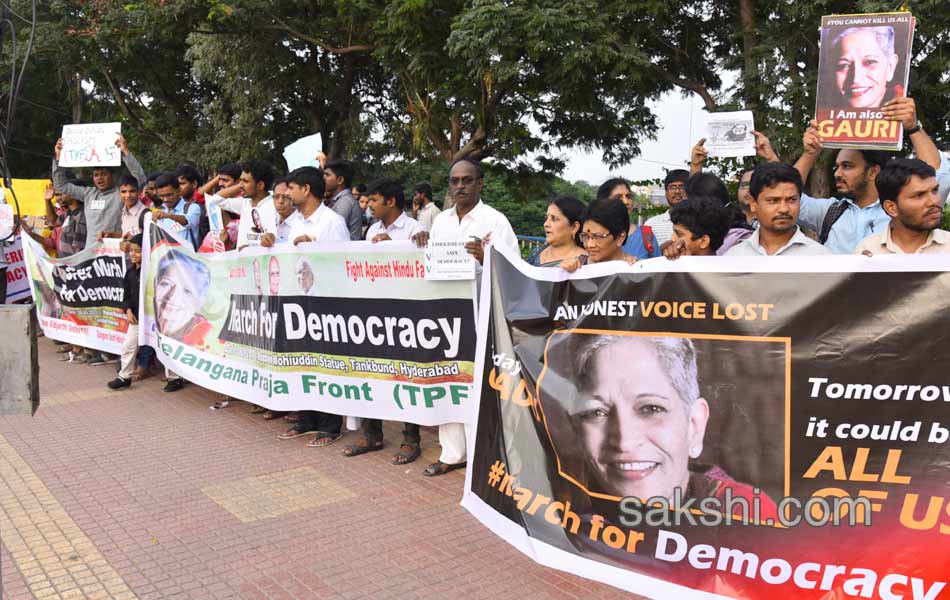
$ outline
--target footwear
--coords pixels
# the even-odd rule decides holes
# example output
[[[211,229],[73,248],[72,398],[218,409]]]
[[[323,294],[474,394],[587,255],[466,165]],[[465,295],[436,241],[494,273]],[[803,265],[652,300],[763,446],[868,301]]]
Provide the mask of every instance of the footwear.
[[[249,411],[251,415],[252,414],[261,414],[268,411],[269,410],[262,406],[256,405]]]
[[[151,369],[147,368],[139,368],[134,369],[132,376],[132,381],[140,381],[148,378],[152,376]]]
[[[314,433],[314,430],[304,430],[294,427],[281,434],[277,436],[278,439],[287,440],[306,435],[310,433]]]
[[[74,356],[73,360],[69,362],[77,364],[85,364],[89,362],[94,356],[85,353],[81,353]]]
[[[98,353],[92,356],[87,362],[88,365],[94,366],[110,364],[114,364],[119,361],[117,358],[111,355],[104,353]]]
[[[175,378],[173,379],[169,379],[163,389],[164,392],[175,392],[180,390],[184,387],[184,383],[183,379],[179,378]]]
[[[99,357],[103,361],[95,364],[118,364],[118,356],[105,353],[100,353]]]
[[[269,411],[265,414],[264,419],[269,421],[279,419],[284,416],[285,413],[281,411]]]
[[[60,343],[58,348],[54,351],[58,354],[65,354],[71,351],[71,346],[67,344],[64,343]]]
[[[299,421],[299,414],[296,412],[291,412],[285,415],[284,415],[283,419],[288,422],[295,423]]]
[[[309,447],[322,447],[327,446],[342,438],[344,433],[339,433],[317,432],[315,439],[306,445]]]
[[[66,362],[73,363],[76,357],[73,352],[70,350],[59,358],[59,362]]]
[[[372,443],[364,437],[353,444],[348,445],[344,448],[343,455],[349,457],[357,456],[366,453],[381,450],[384,445],[382,440]]]
[[[467,465],[465,462],[454,464],[448,464],[438,461],[431,464],[423,471],[423,475],[428,476],[434,476],[443,475],[454,470],[463,468]]]
[[[395,465],[403,465],[411,463],[418,459],[421,454],[421,446],[418,444],[403,443],[398,451],[394,455],[391,462]]]
[[[220,410],[228,407],[230,403],[230,399],[229,398],[217,402],[210,407],[211,410]]]
[[[107,383],[108,388],[113,390],[117,390],[130,387],[132,383],[130,379],[125,379],[121,377],[117,377],[117,378]]]

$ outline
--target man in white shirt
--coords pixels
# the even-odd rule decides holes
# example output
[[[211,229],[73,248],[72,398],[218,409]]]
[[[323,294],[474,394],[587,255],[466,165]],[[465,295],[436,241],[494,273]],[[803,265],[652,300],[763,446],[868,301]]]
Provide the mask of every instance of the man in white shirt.
[[[380,178],[370,183],[366,191],[373,216],[377,219],[368,229],[366,239],[372,243],[377,243],[392,240],[409,240],[417,233],[423,230],[418,222],[405,213],[405,197],[402,185],[393,178]],[[384,445],[382,419],[362,419],[362,436],[356,443],[345,446],[344,456],[350,457],[382,449]],[[398,452],[393,456],[392,463],[398,465],[408,464],[416,460],[421,454],[421,440],[419,424],[403,423],[403,441]]]
[[[683,169],[677,169],[669,172],[665,178],[664,183],[666,200],[671,208],[686,198],[685,185],[690,176],[689,172]],[[670,217],[670,210],[650,218],[644,223],[651,228],[660,246],[672,239],[673,227]]]
[[[237,245],[238,250],[250,245],[261,245],[263,234],[275,232],[278,219],[272,197],[269,192],[274,179],[274,172],[270,165],[263,161],[247,161],[241,166],[242,172],[238,183],[222,190],[207,199],[209,206],[220,205],[223,209],[240,214]]]
[[[374,243],[389,240],[409,240],[418,232],[424,229],[419,222],[409,216],[405,211],[405,198],[403,188],[399,182],[391,178],[380,178],[370,183],[366,193],[369,198],[369,205],[376,220],[367,230],[366,240]]]
[[[731,248],[724,256],[803,256],[832,254],[829,249],[804,235],[798,225],[802,185],[801,175],[792,165],[776,162],[761,163],[755,168],[750,183],[750,192],[755,213],[760,225],[750,237]]]
[[[950,254],[950,232],[939,228],[943,220],[943,200],[939,192],[939,185],[934,167],[918,159],[895,159],[888,162],[876,178],[876,187],[884,210],[891,218],[890,223],[881,232],[870,235],[858,244],[855,253],[870,256],[880,254]]]
[[[420,183],[415,186],[413,201],[418,203],[419,211],[417,215],[417,219],[423,229],[427,231],[431,230],[432,225],[436,216],[441,213],[441,209],[433,202],[433,191],[431,185],[427,183]]]
[[[297,211],[291,217],[289,239],[294,245],[311,242],[350,241],[350,235],[343,217],[326,207],[322,200],[325,188],[322,170],[312,167],[300,167],[287,176],[288,193]],[[306,410],[298,412],[299,418],[296,425],[277,437],[281,439],[289,439],[315,432],[315,439],[307,446],[322,447],[331,444],[342,437],[343,416]],[[297,269],[298,281],[302,286],[309,285],[304,291],[307,295],[313,295],[317,284],[310,263],[302,264],[298,261]]]
[[[264,234],[261,239],[261,245],[265,247],[271,247],[277,244],[285,244],[291,242],[290,233],[292,222],[292,217],[297,213],[289,193],[286,176],[275,180],[272,197],[278,221],[274,232]]]
[[[322,201],[324,190],[324,179],[321,170],[313,167],[301,167],[287,175],[288,193],[297,211],[289,218],[290,230],[287,238],[295,245],[311,242],[340,241],[350,241],[350,235],[346,222],[343,217],[332,210]]]
[[[483,187],[483,174],[479,165],[470,159],[460,159],[451,166],[449,177],[449,194],[456,200],[453,207],[440,213],[435,219],[430,232],[421,231],[412,237],[420,245],[425,245],[430,238],[434,240],[467,240],[465,248],[481,265],[484,257],[483,243],[490,241],[499,246],[506,246],[514,251],[518,250],[517,238],[507,218],[500,212],[481,201],[480,194]],[[439,426],[439,439],[443,450],[438,461],[428,466],[422,474],[430,476],[441,475],[466,465],[466,436],[463,424],[451,423]]]

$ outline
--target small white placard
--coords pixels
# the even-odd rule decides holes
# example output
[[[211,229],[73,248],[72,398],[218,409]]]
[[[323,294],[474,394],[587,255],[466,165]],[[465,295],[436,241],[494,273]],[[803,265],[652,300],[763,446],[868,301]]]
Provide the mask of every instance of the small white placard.
[[[738,111],[734,112],[708,113],[707,129],[705,146],[711,157],[731,157],[754,156],[755,152],[754,122],[752,111]]]
[[[64,125],[62,133],[63,145],[58,164],[62,167],[85,167],[108,166],[116,167],[121,165],[121,153],[116,143],[121,131],[121,123],[117,122],[99,123]]]
[[[424,254],[425,280],[470,280],[475,278],[475,260],[465,249],[465,240],[430,240]]]
[[[320,133],[301,138],[284,148],[283,154],[288,166],[288,171],[292,171],[297,168],[301,167],[310,166],[319,168],[320,165],[316,158],[318,153],[322,150],[322,138]]]

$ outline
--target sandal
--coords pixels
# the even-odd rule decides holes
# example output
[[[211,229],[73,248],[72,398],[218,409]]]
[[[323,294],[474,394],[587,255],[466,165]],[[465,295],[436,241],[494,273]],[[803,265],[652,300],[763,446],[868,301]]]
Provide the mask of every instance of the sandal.
[[[395,465],[405,465],[413,462],[421,456],[421,448],[419,444],[413,444],[403,443],[398,451],[394,455],[391,462]]]
[[[259,414],[269,411],[265,407],[257,405],[256,405],[249,411],[251,415],[252,414]]]
[[[226,399],[218,401],[211,406],[211,410],[220,410],[228,407],[230,403],[230,399]]]
[[[323,447],[332,444],[343,437],[343,433],[339,433],[317,432],[315,439],[306,446],[311,447]]]
[[[343,455],[346,457],[354,457],[366,453],[381,450],[384,445],[381,440],[375,443],[371,443],[364,437],[359,440],[354,444],[348,445],[344,448]]]
[[[440,461],[431,464],[423,471],[423,475],[428,476],[434,476],[443,475],[454,470],[463,468],[466,466],[466,462],[451,464],[444,463]]]
[[[306,435],[315,432],[312,430],[301,430],[295,427],[294,427],[279,435],[278,434],[278,439],[287,440]]]

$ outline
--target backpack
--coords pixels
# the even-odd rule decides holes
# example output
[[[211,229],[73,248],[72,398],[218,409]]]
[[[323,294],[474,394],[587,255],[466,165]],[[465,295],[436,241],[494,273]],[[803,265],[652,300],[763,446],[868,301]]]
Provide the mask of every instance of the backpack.
[[[644,246],[647,251],[649,256],[654,257],[654,253],[655,249],[653,242],[654,235],[652,231],[652,227],[647,225],[641,225],[640,228],[642,232],[642,238]]]
[[[834,225],[847,210],[847,200],[839,200],[830,206],[826,213],[822,222],[819,234],[819,243],[825,244],[830,234],[831,230]]]

